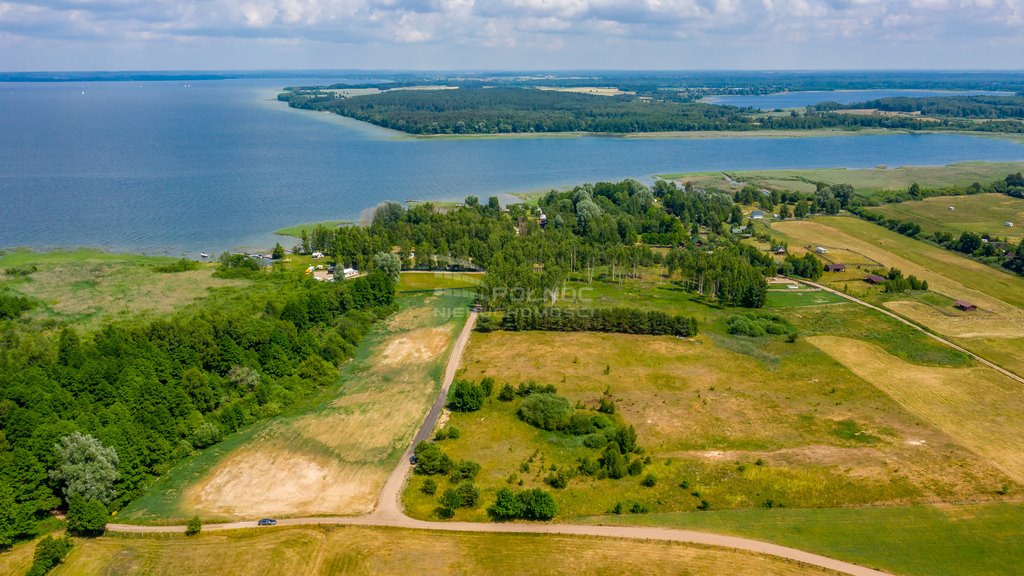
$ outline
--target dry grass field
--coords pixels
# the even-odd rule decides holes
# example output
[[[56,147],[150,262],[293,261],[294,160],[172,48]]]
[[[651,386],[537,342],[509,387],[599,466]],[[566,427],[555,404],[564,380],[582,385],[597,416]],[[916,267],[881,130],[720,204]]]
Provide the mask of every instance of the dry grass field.
[[[93,540],[78,540],[65,563],[52,572],[53,576],[219,574],[359,575],[400,576],[419,574],[473,575],[482,574],[607,575],[632,574],[710,576],[724,574],[743,576],[777,575],[782,576],[824,575],[832,572],[787,561],[730,550],[679,544],[550,535],[534,535],[453,533],[365,527],[329,527],[320,528],[281,528],[205,534],[194,537],[109,537]]]
[[[266,515],[356,514],[371,511],[390,469],[394,455],[404,450],[432,400],[437,384],[433,373],[442,362],[457,328],[454,322],[439,323],[432,306],[421,304],[405,309],[389,321],[386,331],[369,352],[374,361],[357,372],[346,383],[344,394],[321,410],[271,423],[247,444],[214,467],[206,477],[185,492],[184,507],[205,516],[244,518]]]
[[[28,313],[29,318],[38,321],[72,322],[79,329],[90,329],[110,321],[133,320],[168,315],[210,294],[211,290],[250,285],[246,280],[213,278],[214,267],[208,266],[187,272],[161,273],[155,270],[156,265],[169,263],[170,259],[105,253],[87,250],[68,252],[39,253],[17,252],[0,255],[0,270],[30,263],[39,269],[25,277],[15,277],[0,271],[0,283],[38,301],[43,305]]]
[[[956,339],[957,343],[1019,374],[1024,374],[1024,359],[1017,354],[1024,339],[1024,279],[995,269],[951,252],[903,236],[876,225],[855,218],[835,217],[823,217],[812,220],[773,223],[772,230],[789,238],[792,245],[817,245],[823,242],[862,254],[885,265],[900,268],[906,275],[913,274],[928,281],[930,291],[947,297],[941,305],[916,298],[886,300],[885,306],[943,335]],[[962,312],[951,307],[952,300],[966,300],[978,305],[979,311]],[[843,289],[842,282],[832,287]]]
[[[823,507],[927,501],[988,499],[1009,478],[946,434],[900,407],[896,402],[806,342],[764,341],[752,349],[719,336],[703,336],[696,339],[585,333],[509,333],[474,334],[463,361],[463,376],[473,380],[492,375],[499,386],[532,380],[553,385],[572,402],[593,408],[606,388],[612,392],[623,421],[636,426],[639,442],[652,461],[645,471],[658,477],[655,487],[642,487],[639,476],[607,481],[578,476],[564,489],[553,491],[563,519],[605,513],[617,503],[642,503],[652,511],[692,510],[705,498],[715,509],[760,507],[767,499],[787,507]],[[507,404],[491,397],[480,412],[452,414],[448,422],[462,431],[460,438],[440,443],[453,458],[474,460],[483,466],[478,481],[486,504],[509,480],[526,487],[542,487],[551,467],[575,469],[581,456],[596,458],[600,452],[583,447],[580,438],[538,430],[520,421],[514,413],[519,400]],[[423,478],[416,476],[405,493],[406,508],[415,516],[430,517],[438,501],[419,492]],[[456,518],[486,520],[483,508],[459,511]]]
[[[1024,234],[1024,200],[1010,197],[1002,194],[979,194],[968,196],[935,197],[913,202],[893,203],[871,208],[872,212],[880,213],[886,217],[915,222],[921,225],[925,232],[943,231],[957,236],[966,231],[998,237],[1006,237],[1011,243],[1018,244]],[[1006,222],[1014,223],[1013,227],[1004,226]]]
[[[1021,440],[1024,436],[1024,385],[986,367],[958,368],[942,368],[911,364],[889,354],[877,346],[853,339],[831,336],[813,336],[808,339],[860,377],[881,389],[909,411],[929,422],[994,464],[1018,483],[1024,483],[1024,451],[1021,447]]]

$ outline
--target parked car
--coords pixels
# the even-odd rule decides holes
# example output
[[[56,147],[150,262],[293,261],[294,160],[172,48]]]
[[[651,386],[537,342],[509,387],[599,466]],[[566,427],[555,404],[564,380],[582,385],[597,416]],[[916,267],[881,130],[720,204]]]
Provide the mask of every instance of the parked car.
[[[276,519],[267,518],[261,519],[257,522],[258,526],[275,526],[277,522],[276,523]]]
[[[415,454],[410,457],[410,464],[414,465],[417,464],[418,458]]]

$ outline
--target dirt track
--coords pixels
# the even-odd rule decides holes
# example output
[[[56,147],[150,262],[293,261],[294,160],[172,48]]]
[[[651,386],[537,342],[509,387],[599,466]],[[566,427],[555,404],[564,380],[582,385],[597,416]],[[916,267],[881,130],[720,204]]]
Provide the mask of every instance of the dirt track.
[[[649,527],[596,526],[563,524],[518,523],[427,522],[407,517],[401,507],[401,491],[410,472],[409,457],[417,441],[430,437],[445,402],[450,385],[461,362],[461,357],[477,318],[477,313],[471,313],[452,350],[438,396],[413,442],[389,477],[373,512],[366,516],[292,518],[278,520],[278,526],[343,525],[375,526],[459,532],[530,533],[571,535],[665,541],[723,547],[783,558],[855,576],[888,576],[888,573],[791,548],[751,539],[695,531]],[[107,529],[116,532],[147,533],[167,533],[184,532],[185,526],[147,526],[120,524],[108,524]],[[257,527],[256,520],[204,525],[203,531],[231,530]]]

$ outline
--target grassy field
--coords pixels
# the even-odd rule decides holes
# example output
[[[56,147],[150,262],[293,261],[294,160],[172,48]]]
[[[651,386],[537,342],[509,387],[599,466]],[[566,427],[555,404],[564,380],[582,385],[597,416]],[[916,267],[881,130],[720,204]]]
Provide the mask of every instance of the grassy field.
[[[841,297],[826,291],[818,290],[795,290],[771,289],[768,293],[766,308],[784,308],[825,305],[845,302],[846,300]]]
[[[834,336],[814,336],[810,341],[862,378],[884,391],[906,409],[931,423],[994,464],[1018,483],[1024,483],[1024,453],[1021,449],[1020,438],[1024,437],[1024,385],[984,366],[958,369],[922,366],[908,363],[886,353],[877,347],[858,340]]]
[[[895,233],[866,221],[845,217],[820,217],[807,221],[788,221],[773,224],[773,233],[787,237],[791,246],[814,246],[824,242],[861,254],[884,265],[900,268],[906,275],[913,274],[928,281],[930,291],[938,296],[923,297],[908,294],[905,298],[877,297],[879,303],[941,334],[955,339],[958,344],[1019,374],[1024,374],[1024,359],[1017,353],[1024,338],[1024,278],[997,270],[954,253]],[[838,290],[852,285],[854,292],[865,291],[866,284],[851,278],[826,276],[825,280]],[[970,301],[980,308],[974,312],[960,312],[952,307],[952,302],[959,299]],[[851,270],[849,274],[858,275],[862,272]]]
[[[964,162],[939,167],[929,166],[881,167],[865,169],[848,169],[842,168],[729,172],[730,176],[739,183],[730,183],[722,173],[681,173],[660,175],[665,179],[689,181],[695,184],[724,189],[737,189],[748,183],[771,189],[811,192],[815,190],[814,182],[824,182],[830,184],[850,183],[859,193],[866,194],[877,191],[906,189],[915,182],[924,187],[966,186],[976,182],[987,183],[1024,169],[1024,162]]]
[[[511,333],[474,334],[463,361],[463,376],[474,379],[492,375],[499,384],[530,381],[553,385],[572,402],[593,409],[604,390],[611,390],[622,419],[636,427],[640,444],[651,461],[644,473],[656,476],[655,487],[642,487],[639,476],[607,481],[580,476],[571,480],[567,488],[553,491],[563,520],[604,513],[621,503],[627,510],[638,503],[653,511],[694,510],[704,499],[715,509],[760,507],[768,501],[790,507],[822,507],[927,501],[989,499],[1009,478],[949,437],[913,415],[807,342],[787,343],[780,338],[761,341],[712,333],[695,339],[584,333]],[[514,412],[520,401],[505,403],[491,397],[480,412],[451,414],[449,423],[461,431],[460,438],[441,442],[454,459],[472,459],[483,466],[478,481],[487,504],[501,486],[542,487],[551,469],[573,471],[582,457],[597,458],[601,451],[584,447],[580,438],[538,430],[520,421]],[[406,509],[415,516],[430,517],[438,501],[419,492],[424,478],[414,476],[405,494]],[[456,518],[485,520],[482,508],[458,511]]]
[[[75,251],[47,252],[14,251],[0,255],[0,287],[8,287],[42,304],[26,315],[30,320],[48,326],[60,323],[70,323],[80,329],[91,329],[107,322],[146,319],[170,314],[189,304],[208,296],[215,290],[228,290],[250,285],[249,281],[214,278],[212,265],[202,265],[201,269],[175,273],[159,273],[156,268],[174,261],[174,259],[125,254],[113,254],[84,249]],[[27,276],[11,276],[2,270],[33,265],[38,269]]]
[[[334,228],[352,224],[353,222],[349,220],[328,220],[324,221],[304,223],[286,227],[275,231],[274,234],[287,237],[300,238],[303,230],[310,232],[319,226],[323,226],[329,228]],[[286,246],[287,249],[292,246]]]
[[[763,539],[899,574],[918,576],[1002,576],[1018,573],[1024,562],[1024,546],[1020,545],[1020,528],[1024,523],[1024,505],[999,503],[993,504],[802,510],[790,509],[715,511],[691,513],[608,516],[591,519],[593,523],[640,524],[714,531]]]
[[[478,286],[482,280],[482,274],[476,273],[446,272],[421,272],[407,271],[400,274],[398,292],[410,292],[449,289],[470,288]]]
[[[920,201],[886,204],[870,209],[889,218],[915,222],[921,226],[924,231],[930,233],[938,231],[944,232],[957,236],[964,232],[973,232],[1007,239],[1014,244],[1019,243],[1024,233],[1024,200],[1014,198],[1001,194],[979,194],[968,196],[934,197]],[[1013,227],[1004,226],[1006,222],[1014,223]]]
[[[493,574],[598,575],[635,574],[709,576],[728,573],[743,576],[774,574],[785,576],[833,574],[831,572],[788,561],[736,551],[680,544],[569,536],[455,533],[362,527],[327,527],[319,528],[279,528],[208,534],[192,537],[108,537],[92,540],[78,540],[66,562],[51,573],[55,576],[110,574],[126,575],[231,574],[375,575],[440,574],[460,575]]]
[[[401,297],[402,310],[366,338],[354,358],[344,369],[338,387],[282,417],[236,435],[220,445],[180,464],[122,512],[121,521],[164,522],[199,514],[204,520],[325,514],[353,514],[371,511],[387,476],[414,433],[435,394],[448,350],[466,315],[447,316],[445,311],[466,309],[467,299],[459,296],[418,295]]]

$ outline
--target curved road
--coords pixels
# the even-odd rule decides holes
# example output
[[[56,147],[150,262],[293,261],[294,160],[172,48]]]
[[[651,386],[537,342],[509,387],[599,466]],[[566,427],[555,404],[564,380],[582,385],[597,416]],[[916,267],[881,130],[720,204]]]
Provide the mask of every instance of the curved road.
[[[373,513],[363,516],[315,517],[282,519],[277,521],[278,526],[354,525],[458,532],[533,533],[588,536],[676,542],[721,547],[778,557],[855,576],[892,576],[887,573],[796,549],[751,539],[687,530],[647,527],[525,523],[430,522],[414,519],[405,515],[401,505],[401,492],[411,470],[409,458],[416,443],[430,437],[436,424],[461,361],[461,357],[477,318],[477,313],[473,312],[469,316],[455,343],[447,364],[440,392],[413,441],[386,482]],[[107,529],[114,532],[157,533],[184,532],[185,526],[147,526],[123,524],[108,524]],[[258,527],[256,521],[238,522],[202,525],[205,532]]]
[[[820,289],[879,312],[919,331],[933,339],[950,347],[970,356],[979,362],[1024,385],[1024,378],[960,346],[945,338],[934,333],[894,312],[867,302],[834,289],[818,283],[798,278],[787,278],[787,279]]]

